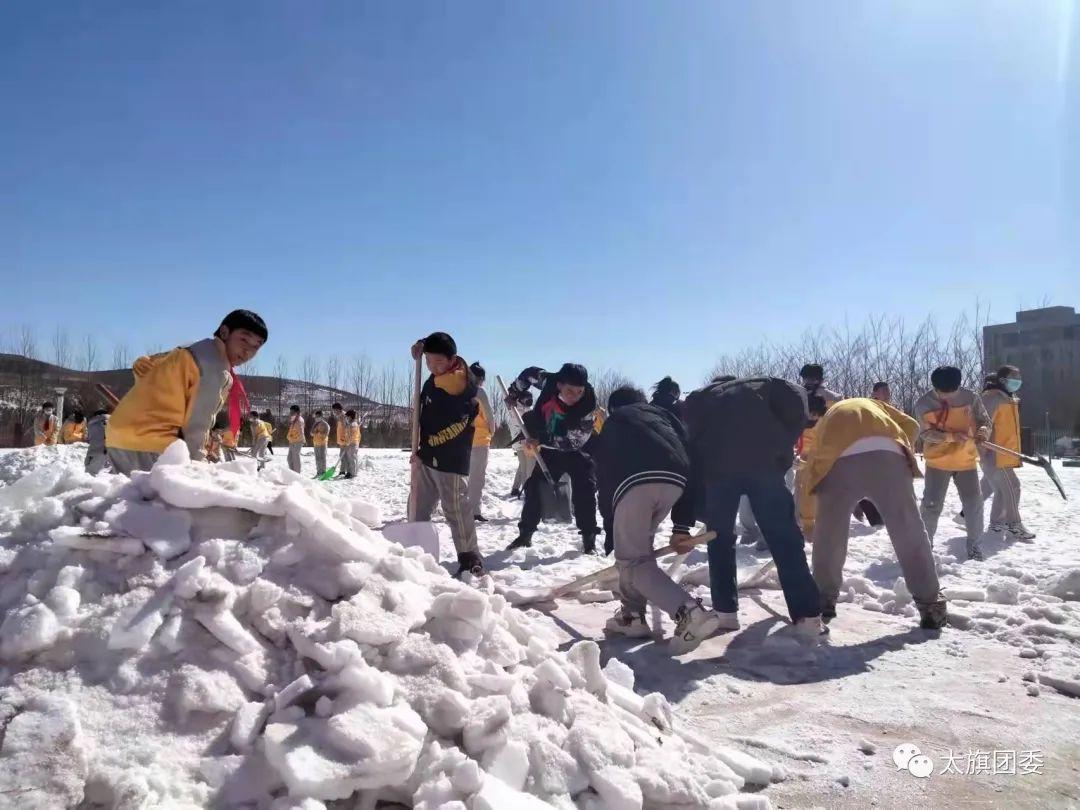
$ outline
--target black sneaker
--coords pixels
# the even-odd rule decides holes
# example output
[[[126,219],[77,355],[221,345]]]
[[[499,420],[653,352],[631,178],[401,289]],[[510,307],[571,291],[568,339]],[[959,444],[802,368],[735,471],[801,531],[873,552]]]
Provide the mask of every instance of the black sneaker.
[[[828,625],[836,616],[836,603],[829,601],[823,599],[821,603],[821,617],[824,624]]]
[[[921,615],[920,624],[920,629],[931,630],[935,630],[942,629],[947,623],[947,609],[945,600],[936,603],[924,606],[919,606],[919,610]]]
[[[582,535],[583,551],[587,554],[596,554],[596,539],[598,532],[583,532]]]
[[[521,548],[531,548],[531,535],[520,534],[511,544],[508,545],[506,550],[510,551]]]
[[[475,516],[474,514],[474,521],[483,523],[487,522],[487,519],[481,515],[480,514],[476,514]]]
[[[486,573],[483,565],[483,561],[479,554],[469,552],[458,554],[459,570],[455,576],[460,579],[465,573],[469,573],[476,577],[481,577]]]
[[[604,545],[604,550],[605,556],[610,556],[614,549],[614,538],[612,534],[605,534]]]
[[[511,499],[520,499],[522,494],[520,490],[512,489],[508,497]]]

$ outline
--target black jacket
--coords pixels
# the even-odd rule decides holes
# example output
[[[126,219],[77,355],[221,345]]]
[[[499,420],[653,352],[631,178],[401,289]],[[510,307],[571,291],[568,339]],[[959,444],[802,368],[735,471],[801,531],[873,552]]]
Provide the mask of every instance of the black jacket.
[[[695,473],[703,478],[740,474],[784,473],[792,466],[793,449],[808,420],[806,394],[799,385],[777,378],[740,378],[726,383],[710,385],[689,395],[683,409],[689,434]]]
[[[429,375],[421,390],[420,401],[420,445],[418,453],[422,461],[428,466],[440,471],[468,475],[475,420],[478,410],[476,399],[478,387],[475,377],[461,358],[456,356],[452,369],[459,377],[464,371],[464,390],[459,393],[451,393],[436,384],[434,375]]]
[[[540,387],[541,392],[533,408],[524,415],[523,420],[530,437],[538,441],[543,445],[561,451],[580,452],[592,436],[594,431],[597,402],[594,390],[590,384],[586,384],[584,395],[574,406],[567,406],[558,399],[558,391],[555,376],[537,367],[531,367],[524,370],[509,387],[511,397],[526,403],[530,387]]]
[[[623,496],[635,486],[651,483],[668,483],[684,488],[684,494],[672,509],[672,519],[677,529],[688,531],[694,523],[693,494],[689,479],[691,475],[690,449],[686,429],[680,420],[664,409],[649,404],[641,403],[620,407],[606,420],[602,432],[595,438],[593,456],[597,463],[598,501],[606,529],[612,525],[615,508]]]

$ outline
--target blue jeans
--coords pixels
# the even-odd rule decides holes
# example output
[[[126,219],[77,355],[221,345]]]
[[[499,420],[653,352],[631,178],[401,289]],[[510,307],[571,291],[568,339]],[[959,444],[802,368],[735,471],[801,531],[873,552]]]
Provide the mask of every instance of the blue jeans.
[[[796,520],[793,496],[786,486],[783,471],[772,473],[740,474],[713,478],[706,481],[704,489],[704,522],[718,536],[707,545],[710,573],[710,586],[714,610],[722,612],[737,612],[738,594],[734,527],[740,499],[743,495],[747,496],[765,541],[774,560],[791,619],[820,616],[820,602],[818,589],[811,575],[804,550],[804,539]]]

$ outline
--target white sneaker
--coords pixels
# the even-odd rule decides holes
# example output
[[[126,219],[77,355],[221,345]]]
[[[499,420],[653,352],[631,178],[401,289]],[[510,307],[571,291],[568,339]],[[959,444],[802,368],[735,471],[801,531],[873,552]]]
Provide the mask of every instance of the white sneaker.
[[[605,623],[605,630],[613,634],[621,635],[632,638],[652,637],[652,630],[645,621],[643,614],[635,614],[627,613],[621,609]]]
[[[1036,535],[1021,524],[1008,525],[1006,528],[1007,533],[1013,538],[1020,541],[1028,542],[1035,539]]]
[[[806,617],[798,619],[794,622],[794,630],[800,635],[810,639],[816,639],[821,636],[828,634],[829,631],[820,616],[814,617]]]
[[[685,605],[676,613],[676,627],[668,646],[673,655],[682,655],[695,649],[705,640],[722,628],[727,629],[738,629],[738,614],[720,614],[714,611],[705,609],[699,600],[696,604]],[[726,626],[731,624],[733,618],[735,627]]]
[[[960,526],[966,526],[966,519],[964,515],[958,512],[953,518],[954,523]]]

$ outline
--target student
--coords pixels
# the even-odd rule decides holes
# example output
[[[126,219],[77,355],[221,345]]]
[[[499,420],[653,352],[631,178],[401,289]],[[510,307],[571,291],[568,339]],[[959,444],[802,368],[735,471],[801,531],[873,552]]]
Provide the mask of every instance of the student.
[[[287,439],[289,447],[287,464],[289,469],[299,474],[301,470],[301,450],[305,441],[305,422],[301,414],[299,405],[290,405],[290,416],[288,424]]]
[[[75,411],[69,419],[64,421],[61,433],[61,439],[62,443],[69,444],[80,442],[85,442],[87,439],[87,429],[85,417],[81,411]]]
[[[253,408],[249,415],[249,426],[251,433],[252,445],[251,454],[261,465],[266,462],[265,456],[270,438],[270,427],[266,422],[262,420],[258,411]]]
[[[808,543],[812,537],[816,513],[816,501],[812,494],[808,492],[800,472],[814,452],[816,441],[814,427],[827,408],[841,399],[840,395],[824,386],[824,370],[822,365],[815,363],[809,363],[804,365],[800,371],[800,382],[807,395],[808,403],[816,396],[825,404],[823,409],[812,408],[809,413],[809,421],[799,438],[796,448],[794,487],[797,513],[801,530]]]
[[[594,446],[597,471],[600,509],[608,535],[613,537],[618,570],[621,607],[605,626],[609,632],[632,637],[646,637],[652,634],[644,616],[647,601],[653,603],[677,622],[670,647],[675,654],[689,653],[724,624],[722,617],[692,597],[661,570],[652,554],[654,537],[660,524],[670,513],[674,523],[672,542],[692,543],[689,534],[694,522],[690,456],[685,426],[670,410],[646,403],[644,392],[626,385],[613,391],[608,400],[609,420]]]
[[[702,488],[703,517],[707,526],[718,534],[708,547],[712,607],[720,614],[726,629],[738,629],[738,595],[734,524],[741,496],[747,495],[776,566],[791,619],[800,633],[815,636],[823,632],[818,591],[808,567],[791,494],[785,483],[785,474],[793,462],[793,446],[809,420],[805,392],[793,383],[776,378],[750,378],[710,385],[691,394],[684,403],[683,411],[689,433],[694,476]]]
[[[57,421],[55,415],[55,403],[46,401],[42,405],[33,422],[34,445],[55,445],[57,437]]]
[[[492,433],[495,427],[495,422],[491,406],[484,387],[486,379],[486,371],[477,361],[469,367],[477,385],[477,416],[475,421],[468,478],[468,501],[475,521],[486,522],[481,512],[482,493],[485,485]]]
[[[532,386],[542,389],[534,407],[524,415],[525,426],[531,438],[525,442],[527,451],[539,452],[555,482],[565,473],[571,480],[574,517],[581,536],[584,553],[594,553],[598,531],[596,523],[596,488],[594,463],[584,447],[594,435],[597,401],[585,367],[567,362],[555,375],[537,367],[528,367],[509,386],[509,405],[515,407]],[[519,536],[510,544],[509,549],[529,547],[542,515],[542,487],[548,485],[541,469],[537,468],[527,480],[524,489],[524,503],[519,524]]]
[[[322,410],[316,410],[314,414],[315,420],[312,429],[312,442],[314,449],[317,472],[315,477],[321,477],[327,470],[327,448],[330,429],[329,423],[324,419]]]
[[[140,357],[134,364],[135,384],[117,405],[107,427],[106,442],[110,459],[116,472],[129,475],[136,470],[148,471],[166,447],[178,438],[183,438],[193,460],[204,461],[206,440],[216,415],[226,403],[233,383],[233,368],[247,362],[255,356],[267,339],[268,331],[261,317],[247,310],[236,310],[225,317],[213,337],[151,357]]]
[[[515,420],[511,418],[510,425],[512,435],[511,444],[514,449],[518,464],[510,494],[510,498],[520,498],[525,483],[531,475],[536,464],[536,454],[525,447],[524,436],[522,430]],[[531,395],[529,403],[531,406]]]
[[[983,483],[989,483],[993,493],[989,529],[994,532],[1004,531],[1013,539],[1028,541],[1036,536],[1023,525],[1019,510],[1021,487],[1015,469],[1021,465],[1020,458],[986,448],[980,448]],[[1019,399],[1015,396],[1022,383],[1020,371],[1016,366],[1004,365],[992,377],[980,398],[992,426],[991,442],[1018,453],[1022,450],[1020,440]]]
[[[344,409],[341,403],[334,403],[331,408],[333,417],[335,421],[335,434],[336,442],[339,448],[338,468],[336,477],[343,478],[349,474],[348,463],[348,457],[346,450],[348,443],[348,431],[346,426]]]
[[[457,577],[467,572],[475,576],[484,575],[483,560],[479,552],[473,514],[469,506],[467,485],[477,405],[478,386],[466,363],[457,353],[456,343],[448,333],[435,332],[411,346],[413,359],[423,356],[430,374],[420,390],[420,444],[412,458],[412,482],[409,513],[418,521],[427,521],[439,503],[450,529],[457,552],[459,567]]]
[[[669,376],[665,376],[653,386],[653,393],[650,404],[664,409],[676,417],[681,419],[681,404],[680,400],[681,392],[680,385]]]
[[[106,429],[109,419],[108,411],[104,409],[98,409],[87,423],[87,433],[88,449],[84,464],[86,471],[94,476],[103,469],[108,459],[106,448]]]
[[[270,455],[274,456],[274,434],[276,427],[274,417],[272,411],[268,408],[262,413],[261,418],[266,424],[269,431],[269,439],[267,443],[267,449]]]
[[[346,442],[343,453],[346,463],[347,472],[344,478],[349,479],[355,478],[358,470],[358,451],[361,441],[361,429],[358,419],[357,410],[350,409],[345,412],[345,434]]]
[[[884,381],[874,382],[871,395],[872,399],[888,404],[892,403],[891,389],[888,382]]]
[[[978,470],[978,445],[990,437],[990,422],[981,399],[975,392],[961,386],[962,374],[957,367],[943,366],[935,369],[931,376],[932,388],[915,403],[915,415],[920,424],[926,465],[926,473],[921,512],[931,543],[934,538],[949,483],[954,480],[964,510],[967,533],[967,557],[973,560],[985,559],[979,543],[984,527]]]
[[[914,419],[878,399],[856,398],[841,401],[830,408],[817,424],[818,448],[805,471],[810,491],[818,496],[818,512],[813,545],[813,575],[821,594],[822,617],[827,622],[834,618],[846,560],[852,508],[864,497],[878,504],[904,578],[920,614],[922,629],[939,629],[946,623],[946,604],[940,590],[932,549],[915,497],[913,479],[921,476],[914,454],[914,444],[920,427]]]

